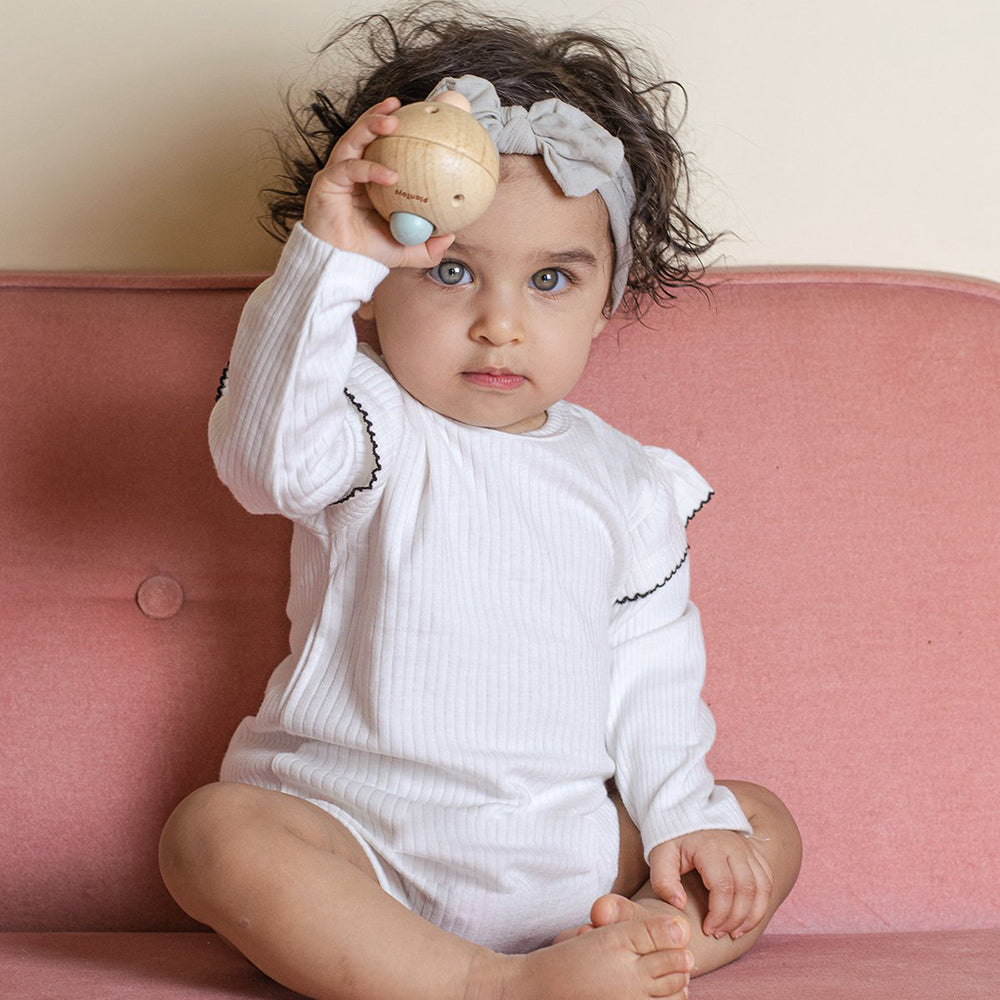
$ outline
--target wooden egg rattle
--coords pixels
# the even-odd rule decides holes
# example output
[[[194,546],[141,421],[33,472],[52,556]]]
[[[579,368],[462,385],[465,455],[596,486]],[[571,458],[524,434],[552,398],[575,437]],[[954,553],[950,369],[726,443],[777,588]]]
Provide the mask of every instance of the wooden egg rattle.
[[[366,149],[365,158],[389,167],[398,173],[397,183],[391,186],[368,184],[367,191],[374,208],[389,224],[393,236],[402,245],[413,246],[425,242],[430,236],[452,233],[470,224],[485,211],[494,197],[499,178],[499,159],[494,142],[487,131],[468,111],[468,102],[460,95],[448,92],[438,99],[404,106],[394,112],[400,123],[393,134],[376,138]]]

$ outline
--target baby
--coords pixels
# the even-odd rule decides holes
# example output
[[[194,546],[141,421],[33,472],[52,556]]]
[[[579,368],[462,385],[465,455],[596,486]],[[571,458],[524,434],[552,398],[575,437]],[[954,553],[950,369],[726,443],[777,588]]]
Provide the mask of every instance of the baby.
[[[224,759],[220,783],[195,791],[174,812],[161,839],[161,869],[174,898],[275,979],[311,997],[341,1000],[586,1000],[686,996],[689,978],[732,960],[752,945],[795,881],[801,849],[793,820],[772,793],[744,782],[715,783],[705,763],[715,726],[700,696],[705,657],[697,612],[689,601],[686,523],[711,495],[705,480],[673,452],[641,445],[565,399],[584,369],[592,343],[619,305],[633,313],[693,279],[689,264],[710,242],[679,205],[683,161],[669,127],[663,86],[640,79],[614,45],[580,32],[547,33],[448,4],[358,22],[344,36],[367,38],[374,63],[346,102],[321,92],[300,129],[308,149],[289,164],[292,189],[274,195],[273,218],[289,237],[276,273],[248,301],[209,430],[219,474],[246,509],[292,519],[291,654],[273,673],[257,715],[242,722]],[[488,212],[460,232],[402,247],[373,209],[364,185],[396,183],[395,172],[363,158],[369,143],[396,130],[399,103],[441,97],[469,105],[501,153],[501,183]],[[373,323],[378,349],[357,345],[354,316]]]

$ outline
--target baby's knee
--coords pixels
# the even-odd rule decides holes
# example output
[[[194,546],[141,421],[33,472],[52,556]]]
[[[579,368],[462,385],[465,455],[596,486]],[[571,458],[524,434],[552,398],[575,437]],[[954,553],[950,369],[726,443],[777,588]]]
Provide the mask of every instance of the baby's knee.
[[[159,847],[159,858],[161,874],[167,887],[181,906],[190,911],[188,902],[202,890],[210,891],[209,884],[217,878],[228,879],[237,874],[231,870],[239,865],[246,846],[245,841],[251,827],[246,822],[259,788],[231,783],[216,783],[200,788],[189,795],[175,808],[162,831]]]
[[[728,780],[718,782],[733,792],[749,821],[755,825],[762,824],[793,828],[795,827],[794,819],[784,802],[771,790],[763,786],[740,780]]]

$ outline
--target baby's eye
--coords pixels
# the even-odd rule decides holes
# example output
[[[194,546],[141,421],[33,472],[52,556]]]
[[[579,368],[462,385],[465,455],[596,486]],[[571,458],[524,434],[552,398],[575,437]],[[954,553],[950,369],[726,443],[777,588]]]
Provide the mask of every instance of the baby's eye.
[[[449,286],[468,284],[471,280],[471,274],[466,266],[456,261],[445,260],[428,272],[431,278],[438,283]]]
[[[553,268],[547,268],[534,273],[530,279],[532,286],[538,290],[546,292],[555,292],[562,291],[569,282],[567,275],[559,269]]]

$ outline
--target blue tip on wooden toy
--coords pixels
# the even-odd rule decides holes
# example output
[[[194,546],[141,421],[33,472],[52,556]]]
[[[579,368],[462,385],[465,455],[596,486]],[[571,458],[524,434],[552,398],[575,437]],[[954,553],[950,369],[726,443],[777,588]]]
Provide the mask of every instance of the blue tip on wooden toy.
[[[401,244],[408,246],[414,246],[424,243],[433,234],[434,226],[430,221],[412,213],[402,212],[393,212],[390,217],[390,229],[394,238]]]

